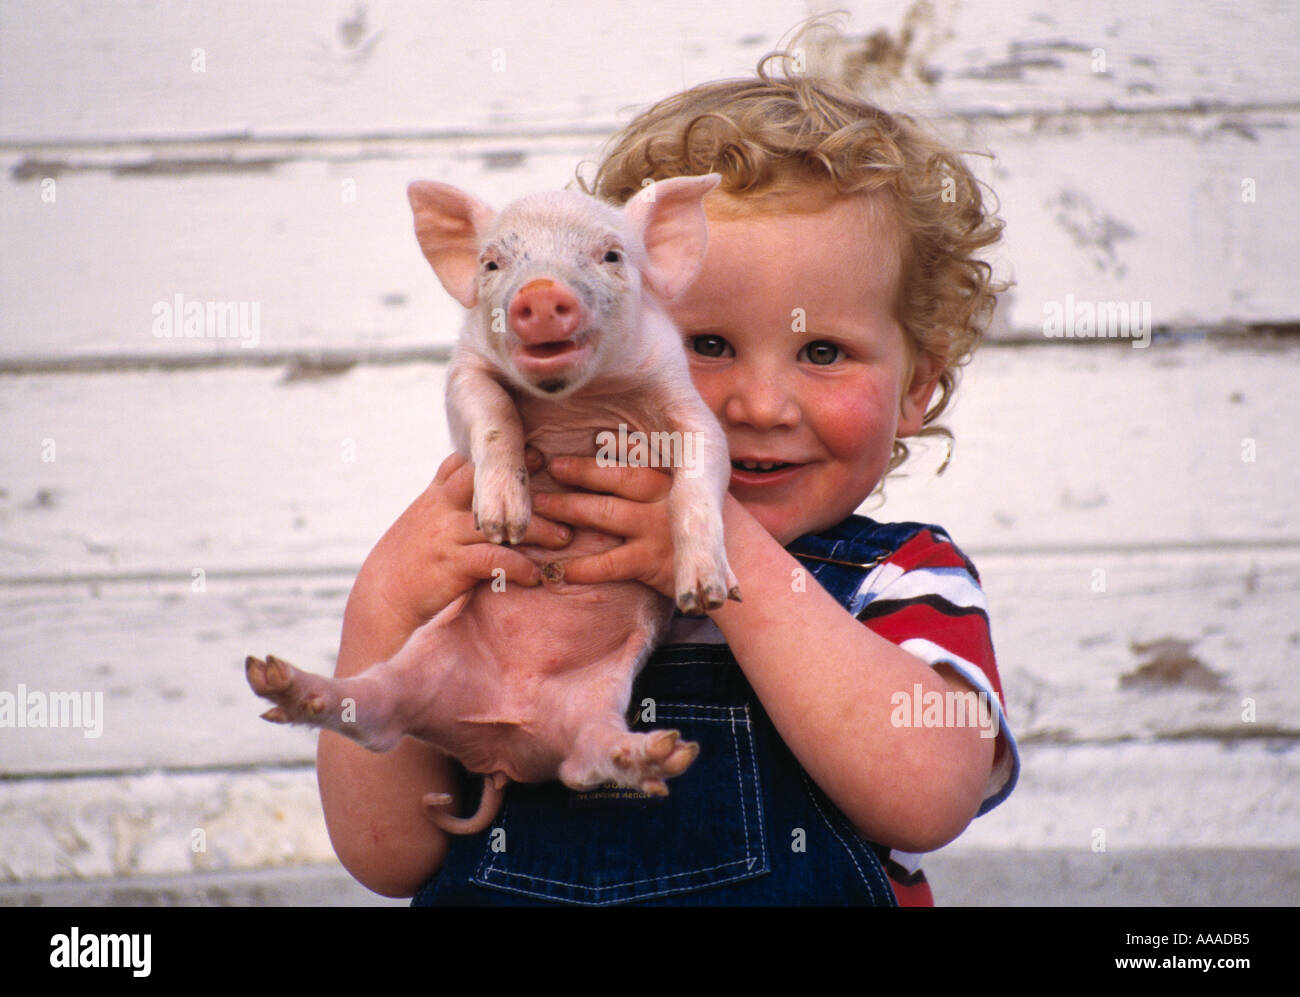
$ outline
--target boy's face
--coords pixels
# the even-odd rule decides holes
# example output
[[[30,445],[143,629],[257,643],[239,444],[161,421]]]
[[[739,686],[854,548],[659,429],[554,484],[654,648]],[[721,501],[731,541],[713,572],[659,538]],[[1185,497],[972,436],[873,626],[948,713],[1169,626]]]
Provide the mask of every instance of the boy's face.
[[[916,434],[939,373],[929,358],[917,358],[915,376],[906,384],[909,356],[903,332],[891,313],[901,264],[890,225],[879,217],[867,197],[841,197],[821,211],[739,215],[722,209],[741,202],[716,193],[705,200],[709,218],[709,245],[699,279],[668,308],[682,330],[695,384],[726,432],[732,460],[731,494],[783,545],[806,533],[824,530],[854,512],[883,476],[896,435]]]

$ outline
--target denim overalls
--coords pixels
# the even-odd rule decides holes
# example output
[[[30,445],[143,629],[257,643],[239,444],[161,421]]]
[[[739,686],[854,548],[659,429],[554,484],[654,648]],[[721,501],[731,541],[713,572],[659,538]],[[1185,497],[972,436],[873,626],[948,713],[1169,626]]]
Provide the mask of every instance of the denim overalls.
[[[779,736],[726,644],[673,644],[656,650],[635,682],[631,703],[633,729],[674,728],[701,746],[692,768],[669,782],[670,796],[659,798],[620,788],[575,792],[556,781],[538,784],[510,784],[494,826],[481,834],[453,838],[444,866],[413,898],[412,905],[621,904],[695,906],[786,905],[897,905],[881,861],[888,851],[863,839],[804,771]],[[924,528],[922,524],[880,524],[857,515],[821,534],[801,537],[787,549],[851,613],[853,598],[869,570]],[[466,787],[482,782],[472,775]]]

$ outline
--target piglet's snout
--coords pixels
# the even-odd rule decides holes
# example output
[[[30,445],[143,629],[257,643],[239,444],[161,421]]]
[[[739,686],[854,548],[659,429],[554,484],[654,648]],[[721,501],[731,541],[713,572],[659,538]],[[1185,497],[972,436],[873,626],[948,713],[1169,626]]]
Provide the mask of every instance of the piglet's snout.
[[[552,279],[540,278],[529,281],[517,292],[508,310],[509,325],[526,348],[559,348],[575,334],[581,325],[582,309],[578,298],[561,283]]]

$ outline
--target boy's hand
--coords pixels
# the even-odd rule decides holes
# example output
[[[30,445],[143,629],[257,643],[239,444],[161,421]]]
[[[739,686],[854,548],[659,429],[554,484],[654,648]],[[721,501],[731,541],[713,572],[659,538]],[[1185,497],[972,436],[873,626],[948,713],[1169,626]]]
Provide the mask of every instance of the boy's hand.
[[[584,492],[538,493],[533,495],[534,508],[550,519],[624,538],[623,544],[602,553],[573,558],[564,562],[564,581],[583,584],[631,580],[639,581],[670,598],[676,597],[673,564],[673,546],[669,523],[668,500],[672,478],[656,468],[627,466],[601,466],[594,457],[558,457],[550,459],[548,470],[557,483],[589,490]]]
[[[529,586],[540,584],[540,570],[515,549],[489,542],[475,526],[471,509],[475,470],[466,457],[454,453],[441,464],[432,483],[393,524],[368,557],[360,573],[353,594],[380,603],[413,631],[480,581],[492,579],[499,568],[508,582]],[[563,548],[572,538],[570,529],[534,513],[523,541],[553,549]],[[531,449],[526,452],[526,463],[532,473],[542,467],[542,455]]]

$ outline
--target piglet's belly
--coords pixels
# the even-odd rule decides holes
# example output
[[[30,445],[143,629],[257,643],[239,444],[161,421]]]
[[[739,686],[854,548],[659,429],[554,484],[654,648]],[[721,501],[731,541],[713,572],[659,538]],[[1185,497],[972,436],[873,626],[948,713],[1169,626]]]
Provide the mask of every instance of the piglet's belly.
[[[581,669],[615,658],[635,633],[671,614],[672,603],[639,583],[608,583],[596,586],[548,582],[532,588],[508,586],[505,591],[493,591],[489,585],[479,585],[459,622],[462,635],[483,660],[483,666],[500,672],[503,682],[522,675],[553,675]]]
[[[434,620],[413,638],[427,684],[410,731],[458,758],[471,772],[503,772],[516,781],[529,782],[555,778],[559,764],[568,756],[582,726],[603,717],[614,721],[625,713],[634,672],[664,629],[673,612],[673,602],[636,581],[581,585],[558,582],[528,588],[508,583],[498,591],[487,581],[474,588],[461,612],[449,620]],[[566,558],[612,546],[612,538],[580,535],[558,556]],[[520,551],[540,563],[558,559],[555,551],[521,546]]]

